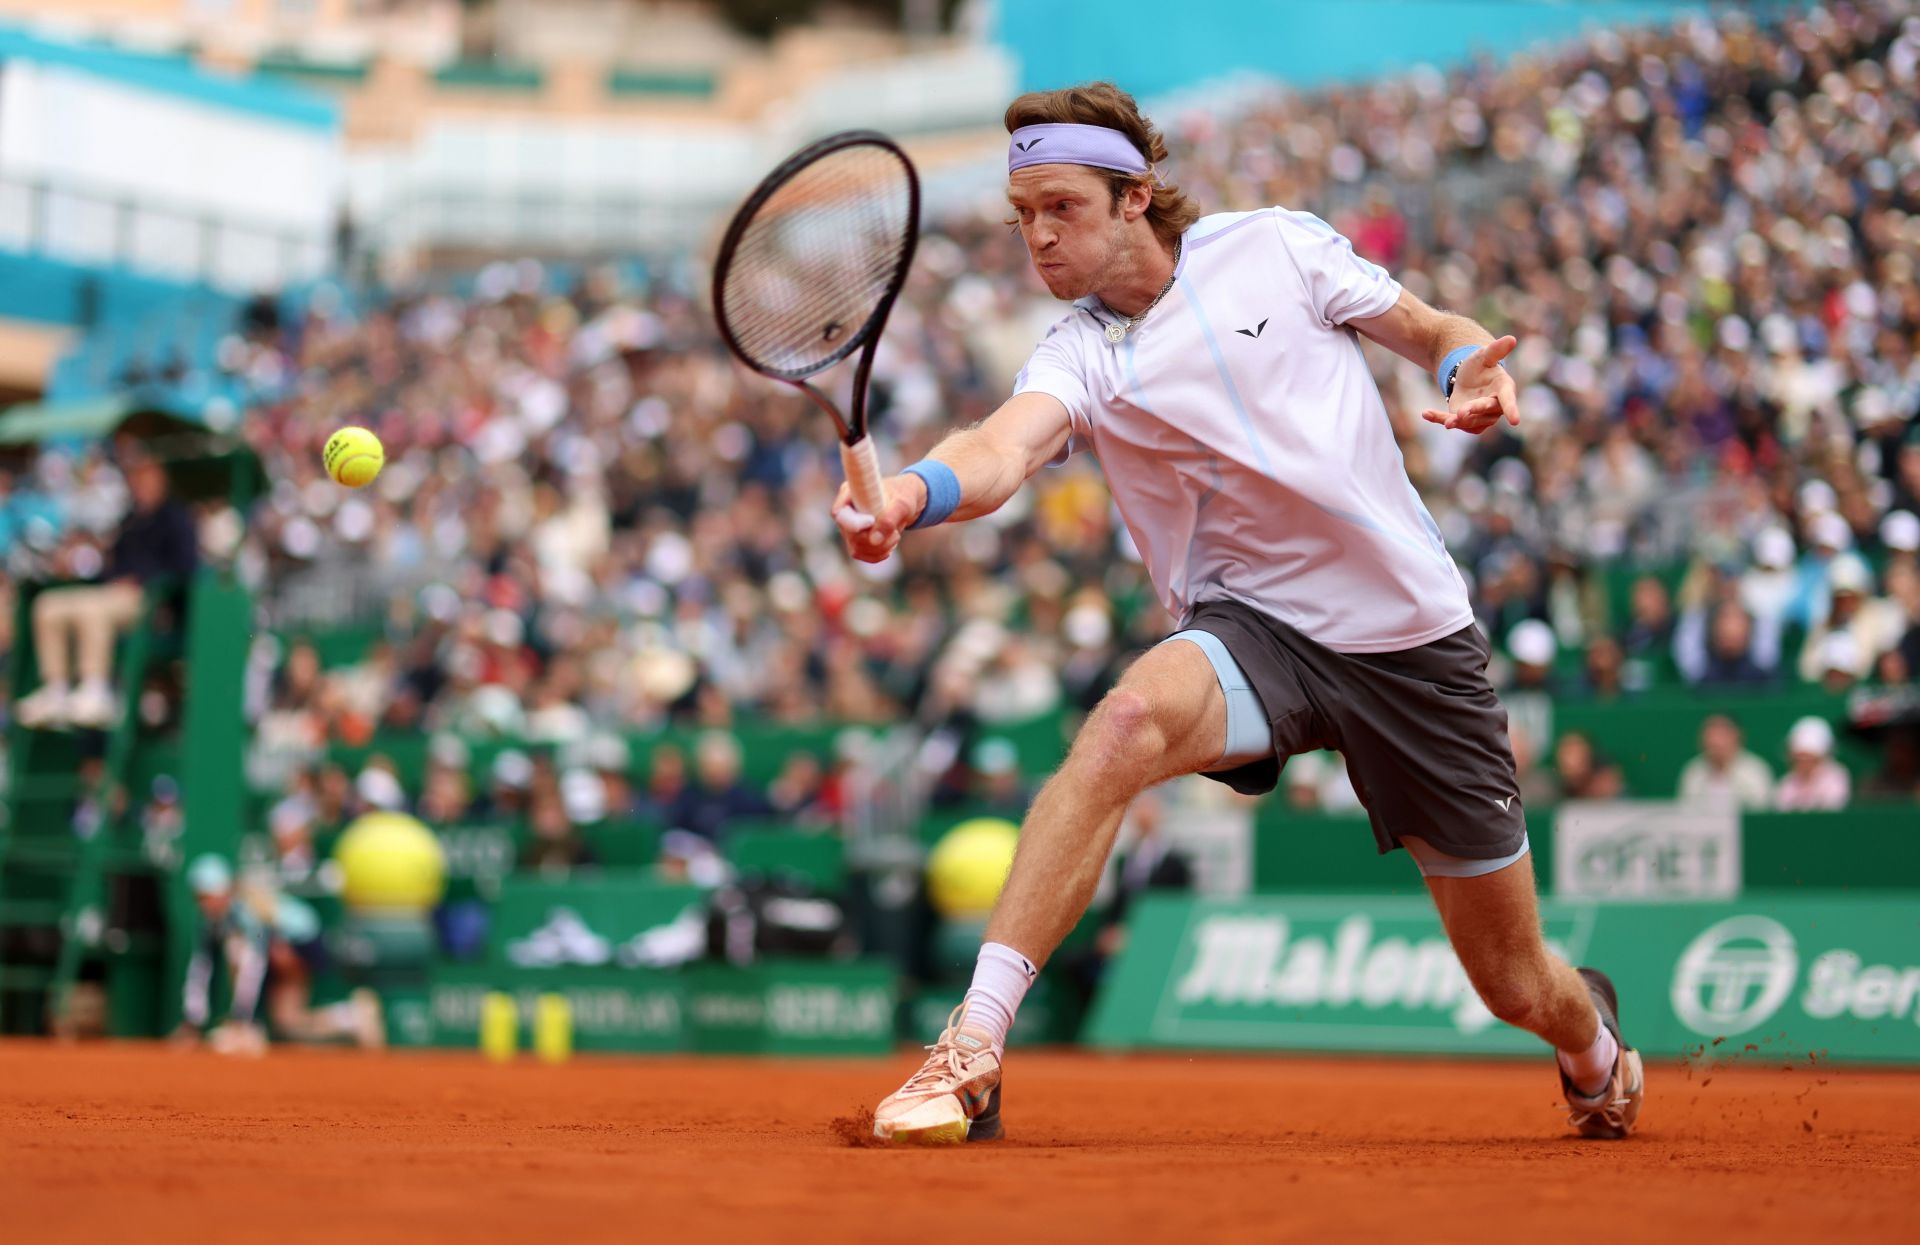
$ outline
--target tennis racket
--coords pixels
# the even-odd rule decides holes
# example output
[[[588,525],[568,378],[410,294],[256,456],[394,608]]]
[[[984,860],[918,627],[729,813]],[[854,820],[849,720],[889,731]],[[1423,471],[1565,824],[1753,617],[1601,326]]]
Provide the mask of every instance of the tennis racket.
[[[920,197],[917,174],[905,153],[886,136],[870,130],[831,135],[795,153],[765,177],[736,213],[721,243],[714,275],[713,300],[718,328],[731,352],[754,371],[800,388],[832,418],[840,438],[843,465],[855,505],[870,516],[883,511],[887,497],[867,423],[867,380],[880,334],[909,269],[917,243]],[[807,380],[844,359],[859,350],[848,413]]]

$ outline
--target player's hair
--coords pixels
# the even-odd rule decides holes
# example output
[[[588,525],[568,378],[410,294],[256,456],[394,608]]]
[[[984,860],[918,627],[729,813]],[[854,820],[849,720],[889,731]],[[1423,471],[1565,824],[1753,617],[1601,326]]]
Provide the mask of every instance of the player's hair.
[[[1067,88],[1026,93],[1011,102],[1003,118],[1008,133],[1028,125],[1070,123],[1101,126],[1123,132],[1153,167],[1145,176],[1104,170],[1115,205],[1135,184],[1150,183],[1153,191],[1146,218],[1158,237],[1169,245],[1202,215],[1199,206],[1176,185],[1160,180],[1156,169],[1169,158],[1163,135],[1141,113],[1134,98],[1110,82],[1100,81]]]

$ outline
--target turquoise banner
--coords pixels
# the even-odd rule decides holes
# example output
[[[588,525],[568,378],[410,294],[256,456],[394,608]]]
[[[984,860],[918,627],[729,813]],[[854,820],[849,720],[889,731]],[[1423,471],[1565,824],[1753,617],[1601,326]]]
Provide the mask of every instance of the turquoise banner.
[[[1108,973],[1087,1036],[1097,1046],[1485,1054],[1535,1053],[1540,1041],[1495,1020],[1472,990],[1426,900],[1386,896],[1262,896],[1231,902],[1168,896],[1143,899],[1132,922],[1125,952]],[[1809,1051],[1847,1060],[1920,1062],[1920,895],[1866,898],[1830,893],[1712,903],[1596,904],[1561,901],[1542,904],[1548,942],[1571,961],[1604,968],[1620,990],[1622,1023],[1628,1040],[1657,1058],[1677,1057],[1719,1043],[1731,1052],[1791,1056]]]

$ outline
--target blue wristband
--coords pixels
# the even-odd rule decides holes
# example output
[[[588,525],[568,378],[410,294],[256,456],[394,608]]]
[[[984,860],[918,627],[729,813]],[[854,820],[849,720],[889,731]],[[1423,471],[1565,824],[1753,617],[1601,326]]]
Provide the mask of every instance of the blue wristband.
[[[959,505],[961,500],[961,488],[957,476],[947,464],[935,459],[924,459],[905,468],[902,474],[912,474],[921,478],[927,489],[927,501],[919,517],[910,525],[910,530],[937,525],[945,521]]]
[[[1436,373],[1436,378],[1444,398],[1451,398],[1457,372],[1462,363],[1482,348],[1478,345],[1464,345],[1455,349],[1444,358]]]

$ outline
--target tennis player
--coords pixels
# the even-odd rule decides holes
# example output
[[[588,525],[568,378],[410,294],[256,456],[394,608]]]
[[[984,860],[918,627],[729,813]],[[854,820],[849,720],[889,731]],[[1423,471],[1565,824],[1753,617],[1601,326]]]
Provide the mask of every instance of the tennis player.
[[[975,518],[999,508],[1033,473],[1082,449],[1097,454],[1113,497],[1178,632],[1139,658],[1087,719],[1064,764],[1032,802],[968,992],[920,1070],[875,1110],[874,1135],[907,1142],[997,1138],[1005,1037],[1029,984],[1088,906],[1128,804],[1145,787],[1197,771],[1250,795],[1271,790],[1290,754],[1337,747],[1368,810],[1379,851],[1406,848],[1423,874],[1459,961],[1491,1012],[1554,1047],[1571,1124],[1587,1137],[1625,1137],[1635,1125],[1643,1093],[1642,1061],[1620,1036],[1614,987],[1598,970],[1571,967],[1545,947],[1505,712],[1484,673],[1490,655],[1460,575],[1406,474],[1382,400],[1359,348],[1363,336],[1433,371],[1446,405],[1423,412],[1426,420],[1473,435],[1518,417],[1514,384],[1501,365],[1516,341],[1424,304],[1312,214],[1280,208],[1209,216],[1156,174],[1165,142],[1126,93],[1102,83],[1021,96],[1008,108],[1008,199],[1039,277],[1070,308],[1037,347],[1006,404],[891,480],[884,514],[857,513],[843,488],[834,513],[852,555],[883,561],[908,529]]]

